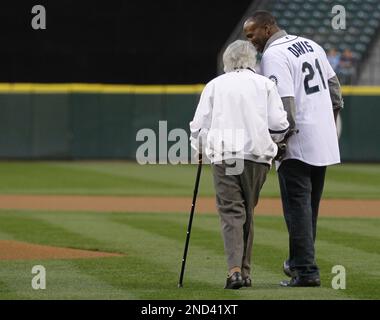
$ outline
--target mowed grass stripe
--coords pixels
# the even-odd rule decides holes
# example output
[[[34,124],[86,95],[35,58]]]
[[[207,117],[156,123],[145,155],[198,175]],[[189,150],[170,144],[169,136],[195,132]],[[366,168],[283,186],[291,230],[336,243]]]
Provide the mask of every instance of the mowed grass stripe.
[[[379,187],[379,182],[380,170],[377,166],[377,170],[368,170],[368,168],[356,168],[352,166],[346,168],[343,164],[338,170],[331,170],[331,168],[327,168],[326,179],[332,178],[336,182],[341,183],[360,184],[360,182],[365,181],[365,186]]]
[[[105,258],[103,259],[54,260],[46,260],[0,261],[1,270],[0,274],[10,291],[10,293],[1,294],[2,298],[12,297],[14,294],[24,299],[117,299],[122,297],[128,299],[132,299],[136,297],[129,292],[120,290],[111,286],[107,283],[90,276],[88,272],[78,266],[85,266],[87,263],[92,265],[96,264],[103,274],[107,275],[108,271],[105,265],[112,265],[113,258]],[[105,249],[102,243],[90,237],[84,237],[80,233],[70,232],[58,225],[52,224],[39,218],[37,212],[11,212],[0,212],[0,230],[6,230],[8,235],[11,235],[11,239],[44,245],[101,251]],[[31,289],[31,281],[32,277],[31,270],[33,266],[38,264],[42,264],[46,267],[52,265],[54,268],[49,270],[49,282],[53,285],[43,293],[36,295],[36,291]],[[108,248],[112,251],[112,245]]]
[[[378,255],[380,261],[380,240],[378,237],[374,237],[361,234],[362,235],[354,234],[349,232],[345,232],[333,230],[323,227],[319,227],[317,237],[319,239],[326,239],[328,243],[332,241],[327,239],[332,239],[335,245],[337,244],[354,249],[360,250],[365,253]]]
[[[322,227],[317,230],[317,240],[316,247],[317,253],[320,257],[336,264],[340,264],[349,263],[353,271],[360,273],[364,272],[370,275],[379,276],[380,280],[380,251],[379,242],[376,238],[365,236],[357,236],[342,232],[332,232]],[[261,220],[261,228],[265,229],[265,233],[271,236],[266,238],[268,242],[275,241],[283,241],[283,238],[278,239],[278,230],[285,228],[277,222],[275,217],[266,217]],[[370,265],[371,267],[363,271],[363,265]],[[336,223],[340,223],[338,219],[335,219]],[[323,256],[318,254],[320,251]]]
[[[110,273],[106,275],[98,269],[92,271],[94,275],[114,286],[121,287],[132,292],[140,299],[152,299],[156,300],[163,299],[235,299],[240,297],[236,293],[222,292],[221,289],[222,283],[218,286],[207,281],[197,278],[187,270],[184,282],[186,286],[182,289],[177,289],[177,285],[179,270],[171,269],[161,263],[134,254],[129,260],[119,261],[109,266],[108,269]],[[164,251],[162,254],[167,257],[169,263],[174,261],[178,263],[178,259],[171,260]],[[88,269],[90,265],[86,264],[85,268]],[[117,265],[123,263],[122,267]]]
[[[76,167],[74,163],[69,163],[63,166],[52,164],[48,162],[44,163],[19,163],[7,163],[7,166],[0,162],[0,173],[3,180],[10,182],[6,184],[0,184],[0,192],[5,194],[8,193],[20,193],[31,194],[35,193],[56,194],[119,194],[133,194],[141,192],[147,187],[153,190],[168,189],[174,191],[179,187],[176,183],[165,180],[157,181],[153,181],[147,177],[145,178],[143,172],[140,171],[140,177],[133,177],[94,171],[87,171],[82,167]],[[125,170],[130,171],[134,170],[129,166],[125,166]]]
[[[46,222],[39,218],[37,212],[7,211],[0,211],[0,231],[12,236],[12,239],[44,245],[92,250],[99,250],[102,245],[103,244],[95,239],[88,238],[84,236],[79,232],[69,232],[58,225]],[[49,215],[51,213],[45,213]]]
[[[284,288],[279,288],[279,281],[287,277],[282,274],[282,263],[287,255],[287,236],[285,233],[285,228],[278,231],[278,239],[275,244],[268,245],[268,242],[266,230],[257,226],[263,218],[261,217],[256,221],[255,232],[255,236],[253,248],[253,274],[255,281],[264,286],[272,286],[274,290],[274,295]],[[301,288],[291,292],[288,297],[284,297],[284,293],[280,291],[282,295],[280,299],[344,299],[349,298],[344,294],[331,289],[329,286],[330,281],[326,281],[328,280],[325,274],[322,274],[323,287],[318,289],[318,291],[310,291],[310,288]],[[206,231],[212,229],[212,232],[219,233],[219,226],[210,220],[207,222],[203,220],[199,227],[208,233],[211,231]],[[267,296],[267,292],[262,292],[263,296]],[[282,219],[275,217],[280,221]]]
[[[374,218],[368,218],[364,219],[358,218],[353,219],[349,218],[340,218],[326,217],[318,220],[318,229],[321,228],[327,229],[332,231],[343,232],[353,234],[351,239],[355,239],[359,236],[365,236],[372,237],[374,241],[380,241],[376,238],[380,238],[380,219]]]
[[[14,240],[14,236],[11,234],[0,230],[0,236],[0,240]],[[0,228],[1,230],[1,222],[0,224]]]
[[[194,178],[194,172],[196,169],[196,165],[180,165],[176,166],[168,165],[169,166],[161,165],[138,165],[134,163],[129,163],[127,166],[126,163],[118,162],[111,165],[104,163],[87,163],[75,162],[68,165],[63,163],[50,163],[51,166],[73,169],[88,172],[93,172],[112,176],[116,176],[132,178],[161,184],[165,187],[165,181],[168,181],[168,174],[181,175],[182,179],[180,180],[170,180],[171,182],[170,186],[175,185],[178,187],[187,187],[188,185],[187,181]],[[202,173],[208,175],[210,170],[209,166],[205,165],[203,169],[206,170]]]
[[[278,282],[284,278],[280,267],[283,260],[278,258],[285,252],[274,246],[267,246],[260,243],[254,243],[253,265],[253,278],[255,283],[254,290],[251,298],[270,299],[325,299],[327,294],[330,298],[341,299],[346,297],[346,296],[329,288],[321,288],[310,295],[310,288],[297,289],[289,296],[286,288],[281,288]],[[194,223],[191,239],[191,250],[195,256],[203,249],[213,250],[216,255],[224,255],[223,245],[220,233],[217,229],[219,222],[215,219],[215,215],[209,217],[202,215],[202,217],[198,217],[200,221]],[[129,216],[121,218],[119,217],[113,219],[122,223],[127,223],[137,228],[145,229],[147,225],[147,219],[150,219],[154,227],[149,230],[161,235],[175,239],[179,236],[176,231],[181,229],[185,225],[181,222],[173,221],[175,218],[167,216],[164,223],[159,219],[152,217],[144,217],[139,220],[139,216]],[[213,263],[214,257],[209,257],[211,263]],[[221,268],[226,269],[225,261]],[[164,224],[166,228],[161,227]]]
[[[107,191],[109,194],[112,188],[114,195],[151,195],[176,196],[191,195],[191,186],[193,182],[196,169],[196,165],[139,165],[135,163],[116,162],[111,164],[102,162],[88,163],[77,162],[68,164],[57,162],[48,165],[59,167],[78,170],[82,173],[85,172],[89,174],[93,173],[111,177],[118,177],[124,180],[129,186],[121,189],[116,189],[116,185],[112,185]],[[202,190],[200,190],[200,195],[213,196],[214,192],[210,166],[204,165],[201,178]]]
[[[379,225],[380,221],[370,218],[366,220],[353,218],[355,219],[353,221],[346,218],[336,218],[324,217],[318,219],[317,234],[317,240],[323,240],[329,242],[333,242],[334,245],[339,245],[350,248],[359,250],[365,253],[379,255],[380,253],[379,228],[376,235],[368,235],[367,230],[375,232],[376,225]],[[273,217],[266,217],[262,220],[260,216],[261,226],[272,230],[280,230],[286,231],[285,226],[285,222],[283,218]],[[351,228],[355,224],[358,229],[354,234],[345,230],[345,223],[352,221]],[[360,229],[363,233],[358,233]],[[371,224],[374,229],[370,228]]]
[[[33,260],[29,261],[4,261],[0,262],[1,274],[2,280],[5,284],[8,290],[1,295],[1,299],[103,299],[133,299],[135,297],[126,291],[123,291],[100,280],[89,273],[84,272],[77,267],[75,260],[42,260],[40,261]],[[31,281],[33,276],[31,273],[32,267],[37,264],[43,265],[46,270],[46,290],[34,290],[31,285]],[[113,258],[105,259],[81,260],[82,265],[89,263],[93,266],[97,263],[97,268],[102,268],[104,274],[108,272],[102,262],[103,261],[110,263]]]
[[[183,217],[177,216],[172,219],[163,219],[162,217],[147,215],[132,215],[128,214],[123,216],[113,216],[112,221],[130,226],[137,229],[145,230],[163,237],[180,242],[185,242],[187,227],[187,217]],[[210,237],[208,237],[202,229],[199,229],[198,223],[194,221],[193,228],[197,231],[192,232],[191,237],[192,245],[206,248],[213,251],[213,254],[223,255],[223,244],[219,241],[210,241]]]
[[[150,170],[153,174],[149,176],[149,172],[141,172],[142,168],[146,169],[150,166],[140,168],[140,170],[135,170],[137,165],[126,167],[125,164],[120,168],[116,168],[113,166],[101,166],[97,165],[93,166],[89,165],[82,165],[74,163],[69,166],[65,166],[66,170],[76,171],[81,173],[88,172],[92,175],[98,176],[99,180],[103,180],[116,179],[115,184],[122,183],[128,183],[128,185],[133,185],[137,187],[143,187],[171,189],[187,187],[187,185],[180,181],[173,181],[165,179],[165,174],[161,172],[154,174],[158,167],[154,167],[154,171]],[[185,170],[183,170],[182,174],[184,174]]]
[[[183,248],[182,241],[171,240],[153,233],[108,220],[110,214],[102,215],[96,214],[96,221],[86,221],[87,227],[84,231],[81,223],[60,217],[40,214],[39,217],[52,223],[56,223],[69,230],[75,232],[79,230],[88,237],[92,237],[113,247],[117,250],[127,252],[126,262],[128,262],[130,270],[123,273],[122,278],[114,279],[103,279],[123,288],[128,288],[141,299],[148,298],[160,299],[160,295],[152,297],[152,290],[161,290],[163,300],[168,296],[180,299],[198,298],[197,293],[193,296],[186,290],[176,290],[174,294],[169,292],[177,287],[181,256]],[[193,263],[188,265],[186,278],[187,286],[202,290],[211,289],[211,298],[220,299],[235,299],[240,297],[233,292],[226,292],[219,295],[220,279],[224,279],[224,271],[219,277],[209,268],[219,264],[223,264],[223,256],[214,259],[212,265],[206,263],[211,254],[206,250],[197,252],[197,256]],[[133,288],[134,282],[130,282],[129,274],[136,278],[140,277],[140,286]],[[218,294],[212,295],[213,289]],[[104,277],[100,272],[97,276]]]
[[[335,265],[342,265],[346,268],[347,276],[347,290],[341,293],[353,298],[368,299],[373,299],[380,296],[380,256],[377,254],[369,254],[360,250],[355,249],[334,243],[334,238],[329,241],[323,240],[319,237],[316,244],[317,260],[322,272],[322,280],[330,284],[334,274],[331,274],[331,268]],[[256,238],[256,245],[263,241],[266,245],[275,246],[280,246],[284,239],[279,234],[277,228],[256,228],[258,232],[266,235],[266,239]],[[273,218],[271,222],[273,223]]]
[[[278,283],[287,277],[282,274],[282,262],[286,259],[288,251],[288,236],[284,225],[282,225],[282,219],[279,217],[269,217],[270,220],[276,220],[278,228],[275,237],[272,233],[268,233],[267,229],[260,227],[262,221],[268,217],[260,217],[255,219],[254,241],[253,248],[253,274],[255,279],[258,279],[265,283],[270,283],[278,288]],[[321,268],[321,278],[323,287],[318,289],[318,291],[311,292],[310,289],[295,289],[298,290],[304,290],[303,295],[297,291],[300,295],[296,299],[350,299],[351,297],[343,292],[332,290],[330,285],[331,281],[326,267],[322,265]],[[207,230],[212,229],[212,232],[217,232],[218,227],[210,221],[202,221],[200,228]],[[294,292],[290,295],[293,297]]]
[[[141,165],[131,162],[115,162],[111,161],[97,162],[86,161],[74,162],[63,161],[41,162],[0,162],[0,174],[2,178],[0,182],[0,193],[7,194],[69,194],[94,195],[177,196],[187,196],[191,197],[196,173],[196,166],[184,164],[180,165]],[[324,194],[324,198],[335,198],[380,199],[380,164],[371,165],[363,164],[348,165],[345,164],[328,168]],[[204,165],[199,193],[202,196],[211,196],[215,195],[210,165]],[[266,197],[279,197],[278,175],[272,167],[261,194]]]
[[[376,296],[380,295],[379,281],[380,277],[379,271],[379,255],[368,254],[359,250],[349,248],[335,244],[332,239],[330,242],[317,240],[316,249],[316,256],[317,262],[321,270],[321,278],[327,288],[329,286],[334,275],[330,272],[334,265],[342,265],[346,268],[347,276],[347,290],[339,291],[338,294],[354,298],[368,298],[372,299]],[[269,246],[268,250],[273,250],[273,247],[280,247],[282,239],[275,230],[263,228],[258,228],[257,232],[266,235],[266,238],[256,238],[256,245]],[[363,290],[364,287],[370,288],[370,290]],[[287,254],[287,247],[284,253]]]
[[[380,196],[379,191],[379,186],[370,186],[368,185],[349,182],[339,182],[326,178],[325,185],[323,194],[323,198],[330,199],[328,198],[349,199],[379,199]]]
[[[323,248],[318,250],[320,241],[318,241],[317,248],[318,252],[317,257],[321,272],[322,282],[330,294],[341,299],[346,297],[349,298],[375,298],[379,291],[379,283],[378,266],[375,261],[379,261],[377,255],[368,255],[364,252],[342,247],[333,243],[326,244],[322,242],[327,248]],[[287,243],[287,235],[286,230],[281,218],[275,217],[259,217],[256,222],[254,246],[253,254],[254,260],[254,265],[261,267],[265,270],[271,270],[273,274],[278,271],[277,279],[282,276],[281,265],[282,261],[286,258],[288,250]],[[331,271],[332,266],[342,263],[349,271],[348,282],[350,283],[349,290],[343,291],[336,291],[331,289],[331,281],[334,275]],[[211,220],[202,219],[202,222],[199,227],[206,233],[215,232],[219,234],[217,224]],[[359,269],[352,262],[353,257],[357,258],[361,261],[369,261],[364,265],[371,266],[366,270]],[[336,247],[335,251],[343,250],[343,258],[336,261],[336,254],[330,255],[325,253]],[[277,226],[273,229],[258,227],[264,222]],[[360,289],[365,286],[371,294],[370,295]],[[198,230],[197,231],[201,237],[206,236]]]
[[[371,164],[358,164],[360,165],[353,163],[349,164],[342,164],[338,165],[339,169],[340,172],[351,173],[351,172],[355,172],[367,174],[378,175],[380,174],[380,170],[379,165],[375,163]]]
[[[3,300],[7,299],[12,300],[16,300],[21,298],[8,286],[8,285],[5,281],[1,280],[0,281],[0,299]],[[2,264],[0,260],[0,267],[2,270]],[[8,266],[9,265],[5,266],[8,267]]]
[[[278,281],[283,279],[281,264],[287,252],[287,235],[282,217],[256,217],[256,232],[254,246],[254,288],[234,291],[223,290],[226,268],[218,215],[195,215],[185,278],[185,287],[181,290],[176,288],[185,237],[188,216],[171,214],[111,213],[80,213],[58,212],[50,213],[24,212],[27,218],[31,213],[33,218],[43,220],[47,227],[51,224],[74,234],[81,233],[87,242],[96,239],[100,244],[100,249],[106,251],[110,248],[115,251],[128,253],[125,258],[99,259],[99,263],[95,261],[76,260],[71,262],[75,271],[91,277],[100,284],[96,289],[101,290],[102,283],[110,289],[115,288],[116,296],[123,297],[130,296],[149,299],[264,299],[319,299],[376,298],[379,294],[377,281],[378,277],[378,265],[369,259],[368,272],[362,272],[358,265],[352,265],[350,259],[368,259],[368,254],[361,255],[349,248],[344,248],[343,257],[339,262],[344,261],[348,274],[347,284],[348,289],[344,291],[335,291],[329,287],[332,276],[330,271],[336,260],[328,255],[331,245],[335,255],[343,248],[330,243],[321,243],[326,247],[318,252],[318,262],[322,270],[323,288],[312,288],[290,289],[278,287]],[[86,292],[82,291],[77,297],[86,296]],[[46,235],[41,232],[41,239]],[[276,226],[273,230],[269,226]],[[319,241],[317,247],[320,250]]]
[[[129,239],[133,238],[129,248],[129,257],[137,260],[137,264],[133,264],[131,272],[134,277],[140,277],[140,286],[136,288],[134,282],[127,282],[122,285],[132,287],[131,290],[141,298],[152,298],[197,299],[207,298],[214,299],[260,299],[264,297],[274,299],[279,298],[284,299],[305,298],[306,288],[304,292],[297,291],[291,295],[278,286],[276,275],[265,273],[265,279],[259,280],[260,285],[253,290],[229,291],[223,290],[226,268],[223,254],[217,255],[209,249],[205,242],[206,250],[193,242],[189,253],[186,273],[185,288],[181,290],[176,289],[183,246],[183,235],[180,241],[167,240],[165,236],[147,231],[151,225],[146,220],[131,227],[127,221],[121,227],[118,222],[110,223],[105,220],[100,224],[111,232],[104,233],[104,228],[101,236],[103,240],[112,241],[117,247],[117,239],[128,234]],[[311,298],[321,299],[327,295],[324,288],[316,295]],[[171,229],[166,222],[161,223],[161,228]],[[141,217],[141,214],[133,214],[134,217]],[[216,243],[220,244],[220,239],[215,239]],[[92,226],[91,230],[96,231],[96,227]],[[151,274],[152,270],[155,272],[156,276]],[[152,225],[158,225],[154,220]],[[120,218],[120,214],[113,214]],[[139,228],[135,229],[138,224]]]
[[[378,241],[371,237],[367,237],[364,235],[363,239],[367,239],[367,246],[366,250],[357,249],[353,243],[358,241],[356,236],[352,236],[350,240],[346,233],[335,232],[338,239],[335,243],[335,233],[323,232],[323,226],[317,235],[317,250],[321,250],[324,254],[323,258],[336,262],[335,264],[339,264],[337,260],[340,257],[347,259],[355,258],[356,264],[351,264],[352,268],[356,266],[358,272],[362,272],[361,268],[363,260],[364,261],[374,267],[369,268],[366,272],[370,274],[376,275],[380,273],[380,250],[375,250],[375,252],[368,248],[373,247],[378,248]],[[284,228],[282,221],[276,217],[260,217],[261,228],[265,229],[265,233],[268,234],[267,241],[275,241],[278,237],[278,230]],[[339,235],[343,234],[347,239],[342,243],[339,241]],[[331,218],[320,218],[319,221],[325,221]],[[341,223],[339,219],[333,219],[335,220],[337,224]],[[341,224],[348,218],[343,218]],[[356,222],[360,225],[360,219]],[[277,240],[283,242],[283,238]]]

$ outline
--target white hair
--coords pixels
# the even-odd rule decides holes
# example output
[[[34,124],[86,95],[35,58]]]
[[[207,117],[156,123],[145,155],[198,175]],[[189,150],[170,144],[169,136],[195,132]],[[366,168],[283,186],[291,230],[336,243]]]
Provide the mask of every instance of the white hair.
[[[257,52],[255,48],[251,42],[243,40],[236,40],[229,45],[226,49],[223,55],[224,72],[230,72],[239,69],[254,68],[256,64],[256,56]]]

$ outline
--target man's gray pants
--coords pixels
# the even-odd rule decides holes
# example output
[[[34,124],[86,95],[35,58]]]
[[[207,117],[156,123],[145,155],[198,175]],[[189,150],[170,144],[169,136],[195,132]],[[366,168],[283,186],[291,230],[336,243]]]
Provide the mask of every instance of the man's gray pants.
[[[214,181],[214,185],[216,192],[216,204],[220,216],[222,233],[224,242],[224,248],[227,260],[229,270],[235,267],[241,267],[243,278],[249,276],[251,271],[251,258],[253,239],[253,210],[258,202],[260,191],[266,179],[266,176],[270,168],[269,164],[256,163],[252,161],[244,160],[244,168],[241,174],[231,175],[226,175],[226,169],[234,166],[226,163],[214,164],[212,165]]]

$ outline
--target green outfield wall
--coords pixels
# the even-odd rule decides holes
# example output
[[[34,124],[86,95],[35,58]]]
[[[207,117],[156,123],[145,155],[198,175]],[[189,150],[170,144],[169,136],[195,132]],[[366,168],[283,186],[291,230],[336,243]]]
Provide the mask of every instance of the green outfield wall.
[[[136,133],[143,128],[152,128],[158,134],[158,125],[160,120],[167,120],[168,131],[174,128],[184,128],[188,133],[188,123],[192,119],[203,85],[183,86],[142,86],[120,85],[80,84],[0,84],[0,159],[135,159],[136,148],[143,142],[136,142]],[[379,143],[380,131],[380,87],[344,87],[345,108],[341,114],[342,126],[340,141],[342,160],[347,161],[362,161],[371,162],[380,161],[380,147]]]

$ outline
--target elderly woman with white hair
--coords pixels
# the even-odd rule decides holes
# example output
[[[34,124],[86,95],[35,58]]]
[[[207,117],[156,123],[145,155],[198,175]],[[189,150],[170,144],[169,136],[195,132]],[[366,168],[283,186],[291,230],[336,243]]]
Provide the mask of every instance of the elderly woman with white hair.
[[[190,124],[192,147],[199,152],[204,152],[212,165],[217,208],[220,216],[224,246],[228,268],[228,274],[225,289],[238,289],[244,286],[251,287],[251,259],[253,239],[253,211],[258,202],[259,194],[271,165],[272,161],[276,156],[278,151],[277,143],[283,139],[289,127],[286,113],[274,82],[262,76],[255,73],[254,67],[256,63],[256,50],[249,41],[237,40],[229,45],[223,55],[224,70],[226,73],[210,81],[204,88],[194,117]]]

